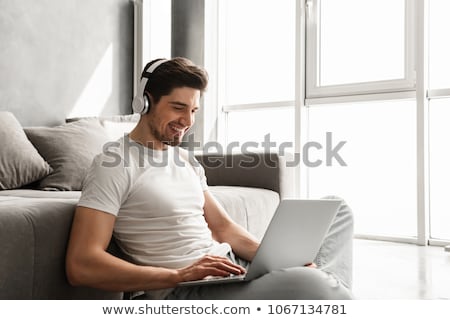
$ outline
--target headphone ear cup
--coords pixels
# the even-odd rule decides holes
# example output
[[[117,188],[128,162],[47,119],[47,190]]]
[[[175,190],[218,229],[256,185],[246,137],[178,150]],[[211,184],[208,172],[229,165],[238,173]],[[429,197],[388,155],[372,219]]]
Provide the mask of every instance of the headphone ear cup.
[[[149,111],[151,104],[148,96],[147,93],[144,93],[143,98],[143,106],[141,114],[145,114]]]
[[[135,96],[132,102],[132,108],[134,113],[138,113],[141,114],[144,108],[145,103],[142,97],[138,96]]]
[[[132,108],[134,113],[136,113],[143,114],[146,108],[145,107],[145,102],[144,98],[145,94],[145,87],[147,82],[147,78],[143,77],[145,78],[142,78],[139,84],[139,86],[135,96],[132,102]]]

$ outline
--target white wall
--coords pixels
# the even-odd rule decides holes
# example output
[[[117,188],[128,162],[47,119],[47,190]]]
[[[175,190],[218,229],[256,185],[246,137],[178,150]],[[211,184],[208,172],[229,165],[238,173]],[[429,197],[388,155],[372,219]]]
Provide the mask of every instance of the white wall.
[[[24,126],[37,125],[49,125],[62,123],[66,117],[75,116],[125,114],[130,112],[130,104],[132,97],[133,43],[133,6],[129,0],[38,0],[22,0],[18,1],[0,0],[0,110],[12,111]]]

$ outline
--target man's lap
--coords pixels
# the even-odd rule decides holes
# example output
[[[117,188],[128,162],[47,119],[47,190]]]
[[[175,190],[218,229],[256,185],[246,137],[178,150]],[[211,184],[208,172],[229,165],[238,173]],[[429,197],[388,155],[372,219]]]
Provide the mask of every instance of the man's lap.
[[[165,299],[181,299],[185,300],[189,299],[198,300],[229,300],[233,299],[242,300],[248,300],[252,299],[263,300],[298,300],[302,299],[307,300],[335,300],[352,299],[352,293],[337,278],[330,274],[318,269],[303,267],[295,267],[271,272],[254,280],[248,282],[213,285],[207,285],[192,287],[180,287],[173,290]]]

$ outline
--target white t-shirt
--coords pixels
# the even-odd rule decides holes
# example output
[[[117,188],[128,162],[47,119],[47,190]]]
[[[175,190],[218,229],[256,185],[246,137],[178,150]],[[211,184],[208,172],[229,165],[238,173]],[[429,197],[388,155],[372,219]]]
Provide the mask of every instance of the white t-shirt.
[[[204,197],[203,191],[207,190],[206,178],[202,167],[188,151],[177,147],[169,147],[164,151],[149,149],[133,141],[127,137],[122,137],[118,141],[110,143],[105,152],[96,156],[84,181],[82,194],[78,205],[103,211],[116,216],[114,235],[120,248],[137,264],[173,268],[179,268],[188,266],[208,253],[225,255],[231,249],[227,243],[221,244],[214,241],[203,215]]]

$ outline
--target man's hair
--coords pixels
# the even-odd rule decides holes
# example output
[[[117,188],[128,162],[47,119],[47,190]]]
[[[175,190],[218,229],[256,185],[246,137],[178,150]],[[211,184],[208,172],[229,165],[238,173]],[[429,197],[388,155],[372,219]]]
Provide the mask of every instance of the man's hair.
[[[145,91],[150,93],[155,104],[158,103],[162,96],[168,95],[176,88],[187,87],[200,90],[201,95],[205,91],[208,83],[208,74],[204,69],[196,65],[188,59],[183,57],[176,57],[161,64],[151,73],[147,73],[146,71],[152,64],[163,59],[157,59],[150,62],[145,66],[144,71],[142,75],[148,78]]]

